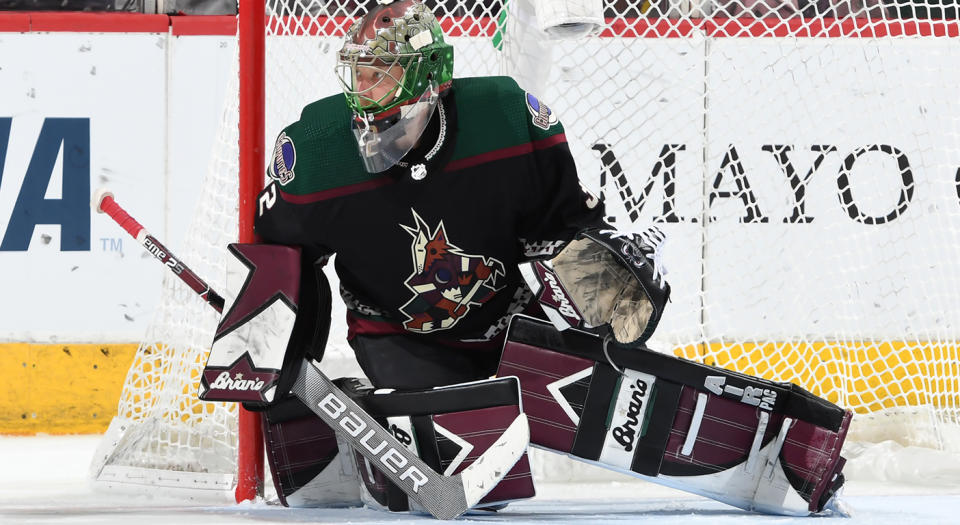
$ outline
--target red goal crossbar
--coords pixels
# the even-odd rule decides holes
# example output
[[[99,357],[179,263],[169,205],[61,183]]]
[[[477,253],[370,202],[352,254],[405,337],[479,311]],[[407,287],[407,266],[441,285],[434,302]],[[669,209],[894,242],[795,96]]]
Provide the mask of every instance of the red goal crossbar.
[[[714,38],[772,37],[811,38],[874,38],[908,36],[927,37],[960,37],[960,19],[924,19],[812,18],[792,17],[788,18],[714,17],[700,19],[628,17],[624,18],[608,18],[606,26],[599,36],[603,38],[684,38],[697,34]],[[186,16],[151,15],[134,13],[38,12],[0,12],[0,32],[85,32],[170,33],[175,36],[194,35],[231,35],[237,33],[237,17],[216,15]],[[282,27],[296,27],[298,36],[343,36],[350,19],[342,16],[318,16],[308,22],[291,23],[295,17],[274,17],[255,24],[264,33]],[[446,36],[493,37],[498,28],[498,21],[490,16],[472,17],[443,16],[440,21]],[[239,18],[251,28],[245,9],[247,2],[242,0]]]

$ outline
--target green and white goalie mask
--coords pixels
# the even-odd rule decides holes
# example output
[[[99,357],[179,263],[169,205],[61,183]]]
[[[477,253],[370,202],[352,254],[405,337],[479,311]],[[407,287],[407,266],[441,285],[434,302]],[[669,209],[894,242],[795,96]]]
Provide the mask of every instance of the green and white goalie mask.
[[[439,102],[439,92],[449,87],[452,78],[453,48],[444,42],[440,24],[430,10],[421,3],[413,0],[381,1],[347,31],[344,44],[338,55],[337,72],[349,106],[354,113],[353,128],[364,164],[369,173],[381,172],[397,164],[418,142]]]

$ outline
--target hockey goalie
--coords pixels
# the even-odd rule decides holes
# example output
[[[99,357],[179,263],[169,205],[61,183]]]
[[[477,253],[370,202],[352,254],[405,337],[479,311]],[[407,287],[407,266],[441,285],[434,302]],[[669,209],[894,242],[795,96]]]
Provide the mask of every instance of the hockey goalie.
[[[290,394],[296,362],[322,359],[330,321],[330,290],[322,269],[332,257],[347,310],[348,339],[366,379],[337,379],[338,387],[436,472],[450,475],[470,466],[522,412],[528,415],[532,445],[600,466],[719,500],[743,509],[789,515],[816,514],[829,507],[843,483],[841,449],[852,414],[791,384],[776,383],[660,354],[644,346],[660,321],[670,294],[659,259],[662,236],[655,228],[639,234],[616,231],[603,222],[603,204],[581,187],[561,123],[548,105],[507,77],[453,78],[453,53],[433,13],[419,1],[381,1],[348,30],[336,65],[344,93],[311,103],[279,134],[267,172],[271,180],[260,196],[256,229],[264,244],[236,245],[227,301],[201,387],[201,398],[223,400],[242,392],[247,406],[261,411],[270,467],[280,501],[287,506],[355,505],[361,502],[391,511],[417,510],[417,504],[383,476],[385,468],[362,457],[296,396]],[[475,507],[490,510],[536,494],[528,460],[521,456],[506,475]],[[241,364],[246,372],[241,386],[222,373]]]

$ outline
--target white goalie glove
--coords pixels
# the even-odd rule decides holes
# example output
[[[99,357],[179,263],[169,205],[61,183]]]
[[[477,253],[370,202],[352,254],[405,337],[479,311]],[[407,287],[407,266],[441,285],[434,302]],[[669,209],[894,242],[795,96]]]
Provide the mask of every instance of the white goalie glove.
[[[560,330],[577,328],[612,336],[617,342],[626,345],[641,345],[650,337],[658,324],[670,293],[669,284],[665,281],[661,255],[665,237],[658,228],[652,227],[640,233],[628,233],[605,229],[589,229],[582,232],[551,260],[527,262],[520,265],[521,272],[550,321]]]

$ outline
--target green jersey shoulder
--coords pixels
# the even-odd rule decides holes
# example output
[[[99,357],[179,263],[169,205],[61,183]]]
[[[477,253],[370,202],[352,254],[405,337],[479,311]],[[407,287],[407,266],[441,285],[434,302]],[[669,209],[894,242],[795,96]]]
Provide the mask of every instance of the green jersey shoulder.
[[[277,138],[268,166],[267,175],[278,182],[284,192],[296,195],[302,195],[367,181],[378,176],[366,172],[360,160],[351,126],[352,113],[348,110],[343,94],[336,94],[311,103],[302,110],[300,119],[284,128]]]
[[[352,115],[342,94],[337,94],[313,102],[304,108],[298,121],[284,128],[277,138],[267,170],[269,177],[279,182],[285,193],[303,195],[366,182],[384,175],[368,173],[363,167],[351,127]],[[534,95],[523,91],[511,77],[500,76],[460,78],[452,80],[457,116],[457,129],[452,161],[512,147],[518,147],[563,133],[563,127],[554,112]]]
[[[533,94],[523,91],[512,78],[504,76],[455,79],[454,84],[460,130],[453,161],[511,147],[516,147],[564,133],[563,127],[555,113]]]

